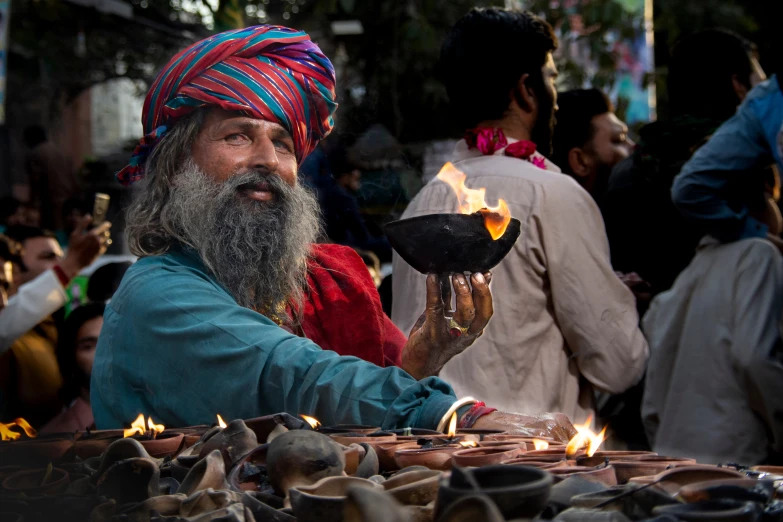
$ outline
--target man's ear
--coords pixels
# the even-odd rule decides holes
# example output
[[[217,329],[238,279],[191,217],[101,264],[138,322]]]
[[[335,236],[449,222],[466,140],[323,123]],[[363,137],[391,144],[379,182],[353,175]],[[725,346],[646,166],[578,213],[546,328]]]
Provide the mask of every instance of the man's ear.
[[[569,151],[567,158],[570,170],[575,176],[584,177],[589,174],[589,169],[586,158],[586,154],[581,148],[575,147]]]
[[[749,91],[748,87],[741,82],[736,74],[732,76],[732,83],[735,93],[740,101],[743,101],[747,95]]]
[[[517,101],[523,110],[530,113],[534,112],[537,107],[537,100],[534,91],[526,83],[527,79],[531,76],[527,73],[521,76],[516,87],[517,91]]]

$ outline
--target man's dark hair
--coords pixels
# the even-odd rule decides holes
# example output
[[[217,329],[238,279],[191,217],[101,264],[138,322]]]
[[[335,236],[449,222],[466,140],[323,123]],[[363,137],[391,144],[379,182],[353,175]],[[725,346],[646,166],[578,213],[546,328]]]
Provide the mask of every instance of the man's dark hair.
[[[593,138],[595,131],[592,121],[592,117],[613,111],[613,106],[607,95],[597,89],[577,89],[558,94],[558,111],[556,117],[556,125],[553,140],[553,161],[565,173],[570,173],[568,158],[569,151],[576,147],[582,147]]]
[[[543,87],[542,68],[546,62],[548,54],[557,48],[557,39],[550,25],[542,19],[531,13],[494,7],[473,9],[455,24],[447,36],[441,50],[440,69],[458,124],[465,129],[473,128],[482,121],[499,119],[503,117],[512,99],[512,93],[522,75],[529,73],[531,84],[539,92]]]
[[[21,257],[22,253],[22,248],[20,244],[7,236],[0,233],[0,261],[6,262],[9,261],[20,266],[22,263]]]
[[[672,50],[668,71],[667,85],[671,116],[688,115],[722,121],[732,116],[740,102],[733,86],[732,78],[735,77],[741,84],[750,89],[751,85],[750,81],[753,70],[751,60],[756,51],[753,44],[738,35],[724,29],[711,29],[692,34],[680,40]]]
[[[64,380],[63,387],[60,392],[63,400],[69,402],[78,396],[82,387],[89,388],[89,376],[83,374],[76,361],[76,343],[79,329],[88,321],[104,315],[105,307],[104,303],[90,303],[77,308],[67,317],[59,331],[56,353],[59,368]]]
[[[0,224],[6,225],[9,217],[14,215],[23,204],[12,196],[7,196],[0,199]]]
[[[23,134],[23,138],[26,145],[30,148],[32,148],[46,141],[47,141],[47,135],[45,130],[42,126],[38,125],[31,125],[24,129]]]
[[[7,228],[5,232],[6,235],[18,243],[23,245],[26,240],[41,237],[51,238],[56,240],[56,236],[53,232],[37,227],[22,225],[14,225]]]

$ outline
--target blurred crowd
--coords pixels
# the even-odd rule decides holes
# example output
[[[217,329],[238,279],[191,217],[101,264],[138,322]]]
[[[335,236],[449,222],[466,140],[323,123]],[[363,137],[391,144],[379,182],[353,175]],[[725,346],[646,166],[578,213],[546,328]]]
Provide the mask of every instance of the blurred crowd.
[[[502,57],[481,56],[474,39],[502,37],[501,31],[474,14],[459,22],[442,49],[446,88],[467,129],[495,129],[489,152],[467,134],[455,153],[454,163],[468,175],[468,186],[487,188],[490,199],[501,196],[524,225],[516,247],[493,273],[494,318],[477,344],[448,362],[441,373],[460,396],[474,395],[507,412],[562,411],[578,422],[592,416],[596,424],[609,424],[615,447],[654,449],[666,454],[692,456],[705,461],[780,462],[783,450],[783,346],[780,329],[783,312],[783,221],[778,207],[783,143],[783,94],[777,78],[762,71],[754,45],[734,33],[716,29],[687,36],[672,49],[668,73],[669,116],[642,127],[635,140],[605,93],[593,88],[554,93],[556,70],[549,62],[557,43],[550,27],[540,20],[498,17],[493,23],[511,27],[497,47],[527,50],[509,100]],[[6,197],[0,207],[0,422],[22,417],[43,431],[69,431],[92,425],[89,376],[105,310],[130,263],[103,263],[101,259],[111,241],[110,223],[92,224],[93,193],[85,192],[41,127],[27,130],[29,195],[25,202]],[[366,220],[358,197],[363,173],[344,148],[320,145],[299,168],[299,179],[316,194],[321,210],[324,241],[348,246],[359,252],[379,289],[384,310],[405,334],[412,330],[424,306],[424,277],[405,264]],[[451,192],[435,179],[414,198],[404,217],[454,211]],[[467,79],[458,62],[483,61],[484,65]],[[516,143],[533,142],[532,151],[508,153]]]

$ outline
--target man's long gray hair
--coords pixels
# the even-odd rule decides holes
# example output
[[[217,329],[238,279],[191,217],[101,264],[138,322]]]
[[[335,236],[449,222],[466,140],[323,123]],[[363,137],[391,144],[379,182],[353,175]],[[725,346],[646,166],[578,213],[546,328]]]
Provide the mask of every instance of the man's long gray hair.
[[[260,171],[249,171],[236,174],[224,182],[217,182],[195,164],[191,157],[191,148],[203,119],[202,111],[197,111],[174,126],[152,153],[146,167],[146,175],[128,211],[127,220],[127,235],[131,252],[141,257],[164,254],[178,245],[194,250],[208,268],[240,305],[268,315],[275,315],[281,305],[288,304],[301,305],[306,281],[306,264],[311,244],[317,240],[320,230],[317,199],[304,186],[288,186],[279,176]],[[274,195],[274,201],[259,202],[238,196],[237,186],[265,181]]]

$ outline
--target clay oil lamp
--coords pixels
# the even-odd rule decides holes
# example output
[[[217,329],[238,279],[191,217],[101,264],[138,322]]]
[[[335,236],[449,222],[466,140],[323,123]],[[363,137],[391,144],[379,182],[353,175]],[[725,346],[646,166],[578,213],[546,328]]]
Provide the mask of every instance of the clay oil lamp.
[[[708,465],[692,465],[671,468],[653,476],[640,476],[629,479],[628,483],[639,486],[648,485],[653,485],[657,488],[664,491],[673,496],[677,494],[682,487],[694,483],[727,479],[733,479],[746,478],[743,474],[728,468],[724,468]]]
[[[524,450],[516,445],[505,445],[507,446],[470,448],[459,450],[452,455],[452,462],[453,466],[466,467],[479,467],[483,466],[496,465],[521,455]]]
[[[54,468],[51,465],[46,468],[21,470],[5,478],[2,483],[2,489],[6,492],[12,494],[23,494],[27,496],[48,495],[54,495],[62,492],[68,485],[70,481],[68,473],[62,469]]]
[[[743,479],[727,479],[693,483],[682,487],[675,497],[688,503],[727,499],[741,501],[748,501],[757,502],[763,505],[771,501],[775,495],[775,484],[773,480],[759,480],[747,478]]]
[[[444,474],[441,480],[436,507],[435,519],[438,520],[441,514],[462,498],[477,495],[484,495],[492,500],[502,513],[505,520],[535,518],[545,507],[549,499],[553,480],[551,475],[545,471],[528,467],[499,465],[476,468],[454,468],[450,474]]]
[[[607,486],[614,486],[618,483],[614,467],[608,464],[595,467],[571,466],[547,468],[547,471],[558,478],[563,479],[569,476],[577,476],[594,482],[598,482]]]
[[[382,483],[384,490],[398,501],[405,505],[420,506],[424,506],[436,500],[441,476],[442,472],[435,470],[414,470],[395,474]]]
[[[107,448],[115,441],[124,438],[124,430],[118,430],[88,430],[79,434],[78,438],[74,441],[74,450],[76,455],[80,458],[84,460],[102,455]]]
[[[139,415],[136,420],[131,424],[131,428],[123,430],[123,437],[126,438],[132,437],[140,442],[150,456],[154,458],[162,458],[175,455],[179,450],[184,438],[183,433],[165,433],[165,426],[159,424],[155,424],[151,417],[147,417],[146,425],[143,413]]]
[[[267,471],[270,484],[278,495],[288,498],[291,488],[310,486],[327,477],[343,476],[345,467],[345,457],[342,448],[328,436],[308,430],[294,430],[283,434],[270,443],[266,458]]]
[[[576,459],[577,465],[591,467],[600,465],[607,461],[609,462],[642,460],[651,457],[658,457],[657,453],[646,451],[597,451],[593,456],[582,455]]]
[[[46,436],[39,436],[36,430],[22,418],[18,418],[7,424],[0,423],[0,461],[5,466],[13,465],[36,466],[44,466],[49,463],[59,461],[72,449],[74,442],[73,434],[54,434]]]
[[[459,205],[457,214],[432,214],[391,222],[384,227],[384,232],[395,251],[413,268],[423,274],[432,273],[440,274],[485,272],[493,268],[509,253],[520,233],[520,222],[512,217],[504,200],[500,199],[496,207],[489,207],[485,201],[485,189],[470,189],[465,186],[466,175],[447,162],[438,175],[438,179],[451,186],[457,196]]]
[[[307,429],[307,425],[304,420],[285,413],[277,413],[275,414],[244,420],[246,426],[256,434],[257,441],[261,444],[271,442],[273,438],[284,432],[291,430],[303,429]]]
[[[668,469],[676,467],[691,466],[697,464],[694,459],[668,457],[655,455],[653,456],[642,456],[632,460],[618,460],[610,461],[616,471],[617,479],[619,484],[624,484],[634,477],[656,475]]]
[[[652,509],[653,515],[667,515],[681,521],[705,521],[753,522],[758,521],[763,509],[759,504],[752,502],[742,502],[722,499],[688,504],[674,504],[666,506],[658,506]]]
[[[398,468],[402,469],[412,466],[423,466],[430,469],[444,471],[452,468],[452,456],[456,451],[477,446],[477,442],[470,440],[464,440],[463,436],[457,435],[456,431],[457,423],[457,415],[455,412],[451,417],[447,434],[437,438],[422,440],[421,448],[399,449],[393,455]]]
[[[354,488],[364,488],[373,489],[382,492],[384,487],[370,480],[352,477],[327,477],[312,485],[294,487],[290,488],[290,501],[293,512],[299,522],[343,522],[344,513],[348,490]]]
[[[551,469],[566,466],[568,465],[565,459],[557,460],[535,460],[535,457],[526,457],[522,456],[500,462],[503,465],[526,466],[542,469]]]

